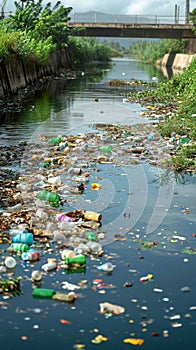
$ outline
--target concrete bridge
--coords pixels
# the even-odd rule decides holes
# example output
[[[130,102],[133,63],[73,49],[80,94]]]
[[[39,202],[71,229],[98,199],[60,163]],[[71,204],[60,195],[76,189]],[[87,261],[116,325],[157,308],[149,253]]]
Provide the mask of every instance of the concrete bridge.
[[[67,26],[71,29],[75,28],[81,30],[73,32],[72,31],[72,35],[78,36],[99,37],[114,37],[129,38],[133,37],[140,38],[161,38],[184,39],[196,39],[196,35],[192,31],[193,27],[192,25],[182,24],[146,24],[132,24],[110,23],[89,23],[69,22]]]
[[[196,39],[196,36],[192,30],[194,28],[192,24],[187,23],[186,18],[184,17],[162,16],[153,16],[121,15],[115,15],[92,12],[88,13],[76,13],[72,16],[71,21],[67,22],[70,29],[77,29],[73,35],[78,36],[101,37],[114,37],[129,38],[133,37],[140,38],[162,38],[185,39]]]

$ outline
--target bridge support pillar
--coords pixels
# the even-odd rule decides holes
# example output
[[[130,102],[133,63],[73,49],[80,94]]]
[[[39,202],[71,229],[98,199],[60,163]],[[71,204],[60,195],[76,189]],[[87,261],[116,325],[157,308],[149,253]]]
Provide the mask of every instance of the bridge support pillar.
[[[196,37],[194,40],[194,38],[192,39],[188,39],[186,50],[186,53],[190,54],[191,53],[196,53]]]

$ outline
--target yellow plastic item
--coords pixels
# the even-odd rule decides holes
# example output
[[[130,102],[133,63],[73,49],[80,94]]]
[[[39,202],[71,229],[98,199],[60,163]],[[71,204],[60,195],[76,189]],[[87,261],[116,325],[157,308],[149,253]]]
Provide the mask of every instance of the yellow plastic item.
[[[99,343],[104,342],[108,340],[109,339],[101,335],[99,335],[95,337],[91,342],[97,344],[101,344]]]
[[[148,280],[152,280],[153,279],[153,275],[152,274],[148,274],[147,276]]]
[[[122,341],[124,341],[124,343],[128,343],[133,345],[137,345],[139,346],[143,345],[144,341],[144,339],[138,338],[126,338]]]
[[[92,183],[91,186],[92,190],[100,190],[102,188],[101,184],[97,183]]]

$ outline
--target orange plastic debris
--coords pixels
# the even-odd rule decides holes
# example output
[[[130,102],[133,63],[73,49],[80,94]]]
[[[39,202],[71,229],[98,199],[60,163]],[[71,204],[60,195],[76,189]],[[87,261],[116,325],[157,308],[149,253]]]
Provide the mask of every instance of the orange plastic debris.
[[[65,324],[71,324],[71,322],[67,320],[63,319],[60,319],[60,323]]]

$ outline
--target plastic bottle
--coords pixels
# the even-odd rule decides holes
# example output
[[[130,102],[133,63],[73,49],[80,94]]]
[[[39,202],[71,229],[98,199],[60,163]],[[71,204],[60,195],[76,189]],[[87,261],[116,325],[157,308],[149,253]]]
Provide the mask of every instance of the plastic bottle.
[[[97,237],[96,233],[90,231],[85,233],[85,238],[89,241],[97,241]]]
[[[76,247],[74,248],[74,252],[78,255],[86,255],[90,253],[90,248],[85,244],[81,243]]]
[[[65,258],[65,264],[69,265],[76,264],[82,265],[86,264],[86,256],[82,255],[78,255],[72,258],[71,257],[69,258]]]
[[[34,288],[33,291],[33,297],[44,298],[52,298],[55,293],[55,290],[51,289],[38,288]]]
[[[101,221],[102,217],[103,216],[99,213],[98,213],[91,211],[86,211],[84,214],[84,219],[92,221],[91,220],[98,222]]]
[[[16,205],[12,207],[8,207],[8,211],[11,212],[18,212],[22,210],[23,209],[23,205],[20,203],[16,204]]]
[[[43,265],[42,264],[42,269],[46,272],[52,271],[52,270],[56,269],[57,265],[58,264],[54,261],[51,261],[47,263]]]
[[[11,250],[15,252],[22,252],[20,253],[24,252],[27,252],[29,250],[29,246],[27,244],[23,243],[12,243],[11,246]]]
[[[103,271],[108,272],[112,272],[114,268],[114,265],[112,263],[108,262],[106,263],[105,263],[97,267],[97,269]]]
[[[102,152],[107,153],[111,153],[113,148],[111,145],[106,145],[99,147],[99,151]]]
[[[14,268],[16,265],[16,261],[13,257],[9,257],[9,256],[5,258],[5,266],[8,268]]]
[[[87,241],[87,245],[92,253],[98,254],[101,253],[102,249],[101,243],[100,245],[98,242],[89,241],[88,243]]]
[[[27,261],[36,261],[40,260],[41,255],[40,254],[39,252],[33,251],[29,251],[27,252],[23,252],[21,255],[22,260]]]
[[[60,137],[53,137],[48,140],[48,144],[53,145],[59,144],[62,140],[62,138]]]
[[[30,245],[33,243],[34,238],[32,233],[28,232],[29,233],[19,233],[16,235],[12,237],[12,242],[15,243],[22,243]]]
[[[9,231],[9,235],[12,236],[14,236],[18,234],[29,233],[27,232],[30,232],[25,229],[10,229]]]
[[[60,199],[60,196],[55,192],[50,191],[46,190],[42,190],[44,191],[41,191],[37,193],[37,197],[38,199],[47,201],[53,203],[59,203]]]

